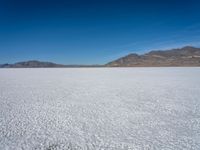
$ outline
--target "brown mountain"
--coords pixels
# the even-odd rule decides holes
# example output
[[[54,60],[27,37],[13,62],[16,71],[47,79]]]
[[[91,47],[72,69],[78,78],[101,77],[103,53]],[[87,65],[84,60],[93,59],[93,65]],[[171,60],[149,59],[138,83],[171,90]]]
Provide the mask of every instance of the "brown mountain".
[[[161,50],[157,51],[151,51],[148,53],[142,55],[134,54],[134,53],[118,59],[108,63],[106,66],[111,67],[153,67],[172,66],[200,66],[200,48],[190,47],[192,46],[188,46],[178,49],[174,49],[162,51]]]

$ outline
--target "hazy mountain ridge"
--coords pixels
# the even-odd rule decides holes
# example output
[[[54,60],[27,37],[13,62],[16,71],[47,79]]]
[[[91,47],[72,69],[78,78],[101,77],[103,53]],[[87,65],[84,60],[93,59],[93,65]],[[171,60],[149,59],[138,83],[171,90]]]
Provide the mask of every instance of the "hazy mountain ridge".
[[[178,49],[174,49],[162,51],[161,50],[155,51],[151,51],[145,54],[141,55],[135,54],[135,53],[127,55],[127,56],[119,58],[119,59],[110,62],[105,66],[112,67],[151,67],[174,66],[200,66],[200,48],[190,47],[192,46],[188,46]]]
[[[68,68],[73,67],[71,68],[76,67],[101,67],[101,65],[68,65],[58,64],[50,62],[46,62],[34,60],[30,60],[32,61],[27,61],[19,62],[12,64],[0,64],[0,68],[65,68],[70,67]]]
[[[65,65],[53,63],[51,62],[45,62],[34,60],[30,60],[32,61],[27,61],[19,62],[12,64],[6,64],[0,65],[0,67],[5,68],[45,68],[52,67],[50,68],[59,67],[65,67]]]

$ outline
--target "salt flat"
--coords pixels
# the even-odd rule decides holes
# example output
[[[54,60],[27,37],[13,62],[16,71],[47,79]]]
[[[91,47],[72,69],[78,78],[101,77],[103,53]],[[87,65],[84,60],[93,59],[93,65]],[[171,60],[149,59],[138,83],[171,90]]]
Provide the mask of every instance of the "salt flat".
[[[0,150],[28,150],[36,149],[40,150],[63,149],[81,149],[85,150],[106,149],[119,150],[123,149],[144,150],[185,150],[200,150],[200,68],[186,68],[82,68],[44,69],[0,69]]]

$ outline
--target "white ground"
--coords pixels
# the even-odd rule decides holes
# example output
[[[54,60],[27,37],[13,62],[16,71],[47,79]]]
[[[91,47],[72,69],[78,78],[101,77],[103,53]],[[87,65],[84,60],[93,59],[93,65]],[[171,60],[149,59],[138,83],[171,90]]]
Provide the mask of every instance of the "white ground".
[[[94,150],[99,149],[126,150],[128,149],[149,150],[200,150],[200,68],[89,68],[84,68],[80,69],[0,69],[0,150],[22,150],[43,149],[47,150],[54,149],[85,149]]]

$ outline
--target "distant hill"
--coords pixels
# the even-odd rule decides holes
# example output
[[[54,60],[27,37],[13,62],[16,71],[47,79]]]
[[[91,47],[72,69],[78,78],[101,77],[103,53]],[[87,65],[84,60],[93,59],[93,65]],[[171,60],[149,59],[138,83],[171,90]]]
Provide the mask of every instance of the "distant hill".
[[[161,50],[157,51],[151,51],[148,53],[141,55],[136,54],[134,53],[118,59],[108,63],[104,66],[111,67],[149,67],[176,66],[200,66],[200,48],[190,47],[192,46],[188,46],[178,49],[174,49],[162,51]]]
[[[50,62],[44,62],[33,60],[29,61],[19,62],[12,64],[6,64],[0,65],[1,68],[48,68],[61,67],[65,67],[65,65],[58,64]]]
[[[34,60],[30,60],[32,61],[27,61],[19,62],[12,64],[0,64],[0,68],[65,68],[63,67],[68,68],[84,67],[103,67],[100,65],[68,65],[58,64],[50,62],[45,62]]]

